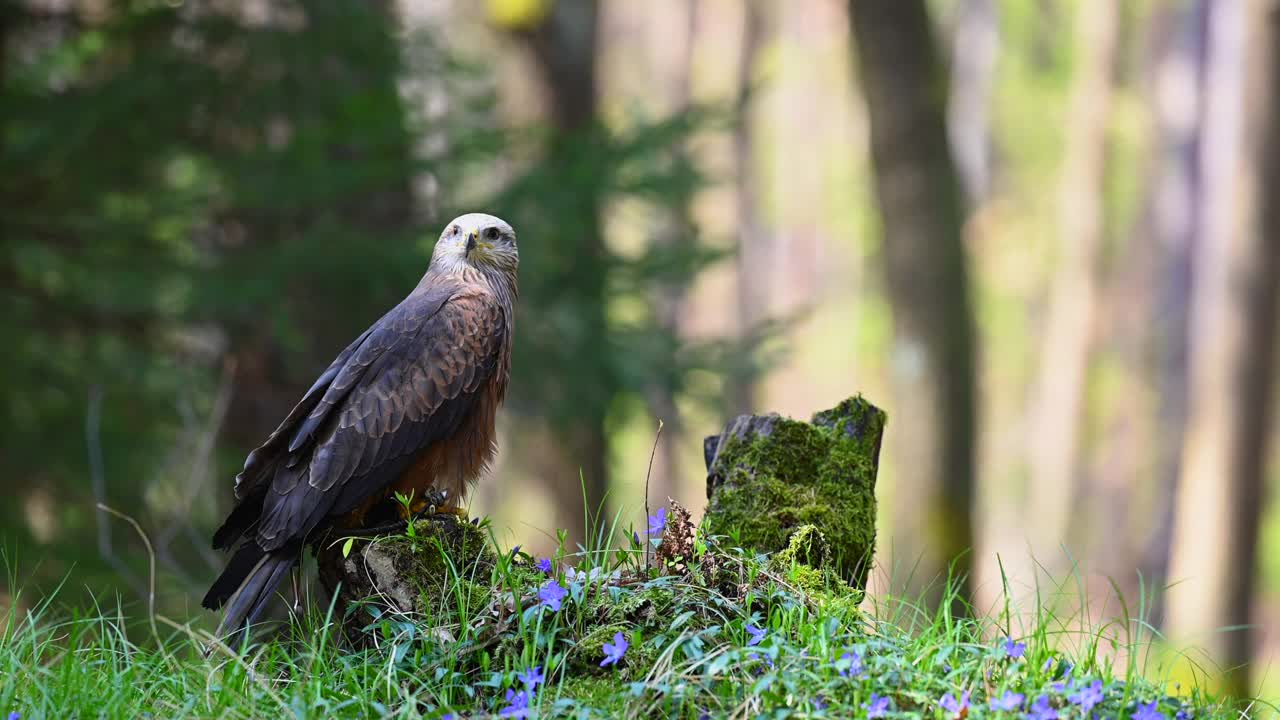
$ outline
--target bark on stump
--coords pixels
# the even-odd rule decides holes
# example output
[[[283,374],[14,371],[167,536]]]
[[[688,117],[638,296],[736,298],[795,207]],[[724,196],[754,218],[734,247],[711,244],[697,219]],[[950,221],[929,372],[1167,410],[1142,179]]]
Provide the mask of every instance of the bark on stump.
[[[747,548],[776,554],[788,548],[791,535],[805,526],[815,526],[831,547],[833,569],[859,590],[864,590],[875,547],[875,486],[881,442],[886,418],[885,413],[856,395],[832,409],[817,413],[809,424],[774,414],[737,417],[720,435],[704,439],[708,499],[705,522],[710,533],[731,536]],[[827,564],[822,557],[795,557],[797,561],[813,564]]]

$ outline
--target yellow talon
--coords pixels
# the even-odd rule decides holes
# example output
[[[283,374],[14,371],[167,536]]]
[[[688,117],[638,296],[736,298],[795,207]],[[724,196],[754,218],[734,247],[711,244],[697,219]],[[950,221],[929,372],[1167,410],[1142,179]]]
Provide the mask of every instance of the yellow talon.
[[[431,503],[428,498],[424,497],[413,500],[409,503],[407,509],[405,505],[399,505],[398,508],[402,519],[408,521],[413,517],[418,515],[431,508]]]

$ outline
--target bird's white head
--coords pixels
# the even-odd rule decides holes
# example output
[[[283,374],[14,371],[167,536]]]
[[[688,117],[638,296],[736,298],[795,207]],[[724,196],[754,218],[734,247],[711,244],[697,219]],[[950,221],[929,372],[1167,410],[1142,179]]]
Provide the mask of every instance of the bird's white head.
[[[433,251],[431,265],[440,270],[457,272],[471,267],[487,276],[495,273],[514,276],[518,265],[518,254],[515,231],[507,222],[495,216],[482,213],[467,213],[456,218],[446,225]]]

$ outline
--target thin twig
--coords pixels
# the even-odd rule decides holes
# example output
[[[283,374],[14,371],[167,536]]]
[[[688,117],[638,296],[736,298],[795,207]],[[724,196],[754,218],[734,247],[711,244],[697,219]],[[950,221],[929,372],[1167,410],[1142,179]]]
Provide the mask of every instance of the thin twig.
[[[101,385],[95,385],[90,389],[85,424],[86,443],[89,463],[91,490],[98,507],[102,508],[106,500],[106,487],[104,455],[101,440],[101,419],[103,392]],[[143,591],[141,582],[124,561],[114,553],[111,530],[109,524],[100,509],[95,515],[97,534],[97,543],[99,554],[107,563],[136,594],[141,595]]]
[[[650,516],[649,511],[649,490],[650,478],[653,464],[663,428],[663,421],[659,417],[658,427],[650,457],[646,474],[644,494],[645,518],[646,524]],[[649,567],[649,550],[650,546],[648,534],[646,525],[646,531],[644,547],[644,552],[645,570],[648,571]]]
[[[85,429],[92,491],[99,504],[105,499],[105,472],[100,437],[102,397],[103,393],[101,385],[96,384],[90,388]],[[105,558],[112,554],[110,529],[102,514],[97,514],[97,541],[100,554]]]
[[[148,604],[148,617],[152,632],[157,642],[161,642],[156,624],[155,601],[156,557],[151,541],[139,523],[131,517],[108,506],[99,501],[96,506],[99,510],[109,513],[129,523],[139,535],[147,550],[149,561],[149,585],[147,598]]]

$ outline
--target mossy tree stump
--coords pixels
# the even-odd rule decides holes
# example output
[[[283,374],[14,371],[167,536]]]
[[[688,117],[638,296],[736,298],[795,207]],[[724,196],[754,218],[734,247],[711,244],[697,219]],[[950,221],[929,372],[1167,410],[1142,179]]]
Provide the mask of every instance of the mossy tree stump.
[[[318,574],[322,585],[334,600],[338,617],[345,617],[348,630],[354,638],[376,615],[364,612],[349,612],[350,608],[366,603],[382,612],[437,618],[453,615],[460,603],[475,612],[490,600],[490,574],[496,559],[485,530],[473,524],[447,516],[415,520],[412,529],[395,535],[347,540],[334,532],[316,547]]]
[[[807,423],[774,414],[736,417],[721,434],[704,440],[708,499],[705,522],[710,533],[734,537],[745,547],[773,554],[787,549],[792,533],[807,525],[816,527],[829,545],[835,570],[858,590],[864,590],[875,547],[875,486],[881,442],[886,419],[885,413],[858,396],[817,414]],[[819,562],[818,558],[794,558],[802,562]]]

